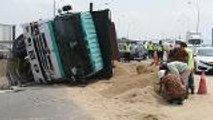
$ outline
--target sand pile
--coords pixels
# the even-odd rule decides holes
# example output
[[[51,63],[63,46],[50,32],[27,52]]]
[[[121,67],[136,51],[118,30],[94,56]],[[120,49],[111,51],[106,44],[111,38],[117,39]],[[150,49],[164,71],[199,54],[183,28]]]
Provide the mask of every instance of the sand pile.
[[[161,101],[161,97],[157,95],[154,91],[154,90],[153,86],[148,86],[142,89],[132,89],[122,94],[115,97],[115,99],[118,99],[125,102],[134,103],[140,102],[145,103],[155,104],[159,102],[160,99]]]
[[[161,98],[154,91],[154,86],[159,82],[158,77],[158,68],[155,66],[150,66],[150,64],[146,62],[138,62],[124,63],[114,62],[115,67],[114,70],[114,76],[109,80],[101,80],[97,82],[90,84],[86,87],[82,88],[77,87],[66,90],[72,100],[75,101],[93,116],[95,120],[153,120],[161,120],[162,117],[160,113],[154,108],[149,108],[150,106],[159,106],[159,101]],[[143,109],[148,107],[149,109]]]
[[[112,78],[112,85],[106,89],[105,89],[102,91],[101,92],[102,95],[106,97],[113,97],[123,93],[129,90],[134,89],[141,89],[148,86],[153,86],[158,82],[157,75],[157,67],[153,66],[149,66],[149,64],[145,63],[140,63],[136,62],[138,63],[123,64],[125,63],[115,63],[116,66],[115,71],[114,78]],[[138,68],[141,73],[138,73],[138,71],[137,73]],[[119,75],[119,76],[116,75],[120,74]]]
[[[141,74],[148,73],[157,72],[159,70],[158,67],[154,66],[156,65],[151,65],[150,63],[146,62],[132,62],[127,64],[125,63],[118,62],[114,62],[115,67],[114,71],[113,75],[114,73],[114,77],[124,76],[129,75]]]
[[[143,88],[148,86],[152,86],[157,83],[158,80],[156,79],[157,77],[156,73],[152,73],[150,74],[138,75],[130,76],[115,80],[117,81],[113,83],[112,86],[102,91],[101,92],[102,95],[108,97],[112,97],[123,93],[129,90],[136,88]]]
[[[114,77],[118,77],[124,75],[129,74],[132,72],[128,69],[125,68],[127,67],[122,64],[124,63],[116,62],[117,61],[114,62],[115,68],[113,71],[113,75]]]
[[[138,68],[141,73],[144,72],[144,73],[157,71],[157,67],[153,66],[150,66],[150,64],[146,62],[132,62],[127,64],[125,63],[117,62],[115,61],[114,63],[115,67],[113,75],[115,77],[117,77],[129,75],[134,75],[138,73],[138,69],[137,71]]]
[[[212,111],[213,95],[212,97],[213,89],[213,84],[211,80],[213,77],[208,77],[210,80],[207,86],[210,94],[204,95],[205,96],[197,95],[190,95],[188,100],[184,101],[184,105],[180,106],[172,105],[167,104],[165,100],[164,100],[154,92],[153,84],[155,87],[155,81],[160,82],[157,78],[157,71],[152,72],[147,72],[146,67],[142,67],[144,72],[142,74],[138,74],[136,68],[144,63],[135,62],[131,63],[121,63],[115,62],[116,67],[114,71],[115,72],[115,76],[109,80],[101,80],[97,82],[92,83],[85,87],[70,87],[66,89],[64,93],[73,101],[83,109],[89,113],[95,120],[204,120],[212,120]],[[198,83],[201,76],[196,76],[195,81],[196,85],[200,84]],[[147,65],[150,70],[152,68],[148,65]],[[156,69],[153,65],[154,69]]]
[[[152,73],[157,71],[159,69],[157,67],[153,65],[153,66],[148,65],[150,64],[145,64],[145,63],[141,65],[138,65],[136,68],[137,73],[139,74]]]

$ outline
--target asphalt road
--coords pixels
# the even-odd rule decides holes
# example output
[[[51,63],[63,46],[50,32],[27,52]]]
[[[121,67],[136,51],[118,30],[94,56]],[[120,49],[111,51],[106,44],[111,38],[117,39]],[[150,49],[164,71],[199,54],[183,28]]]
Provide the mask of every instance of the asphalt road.
[[[0,93],[0,120],[92,120],[89,115],[87,115],[77,106],[70,100],[68,100],[64,94],[64,86],[62,87],[56,87],[52,86],[50,87],[44,86],[46,87],[27,87],[24,91],[14,92]]]
[[[92,118],[82,110],[78,106],[74,104],[74,102],[67,98],[64,93],[66,86],[39,86],[37,87],[31,87],[23,88],[22,87],[23,91],[15,92],[10,92],[2,93],[0,90],[0,120],[92,120]],[[208,75],[206,76],[207,80],[207,84],[209,92],[212,93],[213,91],[213,75]],[[199,83],[200,75],[195,75],[195,79],[196,89],[198,89]]]

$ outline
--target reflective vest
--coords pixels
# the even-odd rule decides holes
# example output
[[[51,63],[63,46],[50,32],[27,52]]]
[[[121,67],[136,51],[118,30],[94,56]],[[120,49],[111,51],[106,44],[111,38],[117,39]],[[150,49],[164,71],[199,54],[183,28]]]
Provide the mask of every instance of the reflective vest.
[[[188,62],[188,68],[193,69],[194,67],[194,61],[193,54],[193,50],[192,50],[189,48],[185,48],[186,52],[187,50],[188,55],[188,59],[187,64]]]
[[[161,51],[159,52],[163,51],[163,46],[162,45],[158,45],[158,51]]]
[[[147,47],[148,47],[148,50],[154,50],[154,45],[149,43]]]
[[[124,46],[124,50],[125,52],[129,52],[130,54],[131,50],[131,44],[129,44],[125,43]]]

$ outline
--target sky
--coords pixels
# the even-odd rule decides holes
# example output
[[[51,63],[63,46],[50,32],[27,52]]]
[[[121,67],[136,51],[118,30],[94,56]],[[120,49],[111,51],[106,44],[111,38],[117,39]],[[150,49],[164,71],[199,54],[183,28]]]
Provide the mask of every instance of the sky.
[[[174,38],[175,39],[180,36],[184,39],[187,31],[194,31],[196,30],[198,7],[200,12],[200,19],[199,30],[202,34],[205,43],[210,43],[212,36],[211,32],[213,27],[213,0],[56,0],[56,8],[58,9],[67,4],[71,4],[73,8],[73,11],[84,11],[89,9],[89,3],[92,2],[94,3],[94,10],[97,10],[109,8],[111,11],[112,19],[115,23],[118,37],[127,37],[131,39],[140,39],[144,40]],[[13,24],[17,25],[18,33],[22,33],[20,28],[21,24],[28,22],[35,21],[39,19],[48,19],[53,18],[53,0],[1,0],[0,8],[1,12],[0,17],[0,23],[9,24]]]

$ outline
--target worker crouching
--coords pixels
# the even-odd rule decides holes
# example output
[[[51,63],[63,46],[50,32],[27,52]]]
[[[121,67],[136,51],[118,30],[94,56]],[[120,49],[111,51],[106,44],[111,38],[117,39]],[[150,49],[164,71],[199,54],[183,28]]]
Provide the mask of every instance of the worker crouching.
[[[183,104],[183,100],[187,97],[186,87],[185,86],[182,78],[178,75],[173,74],[169,74],[167,75],[162,78],[163,96],[169,103]]]
[[[163,63],[160,67],[160,69],[162,69],[166,70],[165,76],[163,78],[162,76],[161,82],[162,86],[163,96],[169,103],[173,103],[182,104],[183,100],[186,98],[188,98],[188,78],[190,74],[190,69],[188,69],[187,64],[182,62],[176,61],[168,63]]]

